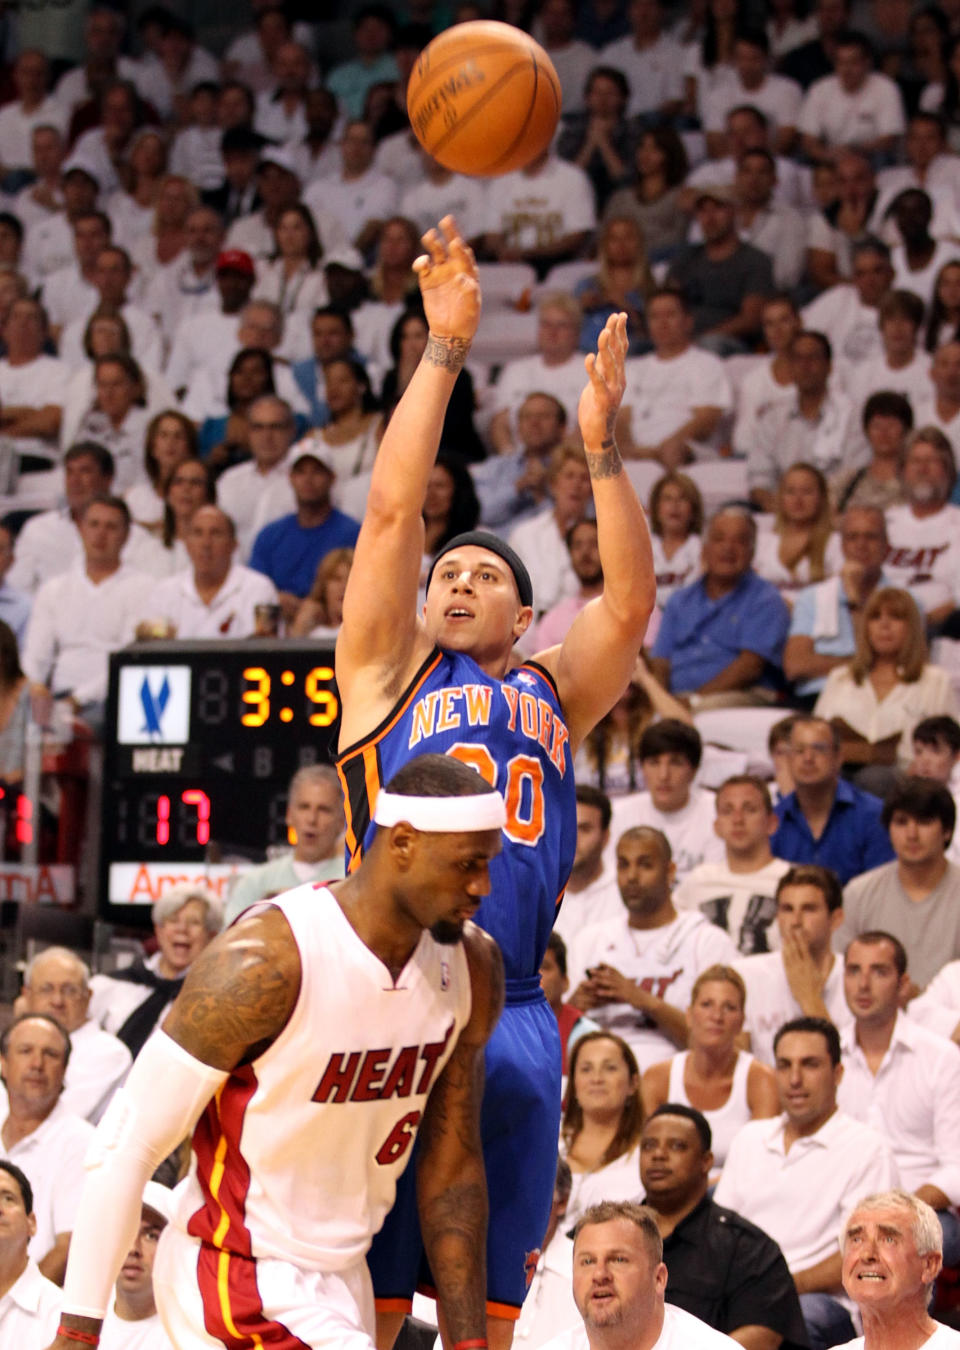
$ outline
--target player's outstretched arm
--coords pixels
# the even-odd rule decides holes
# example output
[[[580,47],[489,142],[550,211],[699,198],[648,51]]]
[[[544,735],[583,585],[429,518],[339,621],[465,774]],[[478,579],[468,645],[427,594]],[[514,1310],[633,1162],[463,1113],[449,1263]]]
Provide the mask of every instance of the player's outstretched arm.
[[[479,322],[481,300],[475,260],[452,216],[422,237],[426,253],[415,261],[429,332],[426,350],[386,428],[375,461],[367,503],[343,605],[343,624],[337,646],[337,681],[349,698],[351,682],[359,670],[381,665],[388,677],[408,662],[416,632],[415,603],[424,544],[421,514],[428,478],[437,454],[446,408]]]
[[[289,927],[278,910],[270,909],[241,921],[212,942],[192,965],[181,992],[161,1030],[147,1042],[104,1115],[88,1152],[83,1196],[74,1228],[64,1290],[62,1326],[97,1336],[117,1275],[137,1233],[143,1188],[157,1166],[192,1131],[204,1108],[235,1066],[263,1050],[283,1028],[296,1002],[300,981],[299,955]],[[78,1341],[58,1333],[54,1350],[77,1350]]]
[[[479,1129],[480,1105],[483,1089],[483,1050],[503,1007],[503,964],[498,947],[486,934],[470,926],[464,938],[471,975],[472,1013],[453,1053],[429,1097],[421,1128],[417,1183],[418,1208],[425,1250],[433,1276],[445,1331],[451,1343],[485,1337],[487,1192]]]
[[[593,491],[604,580],[603,593],[580,612],[561,646],[537,657],[554,673],[574,749],[622,695],[632,674],[655,600],[656,589],[651,545],[645,514],[625,471],[613,432],[625,389],[625,365],[627,350],[626,315],[611,316],[600,335],[597,353],[586,357],[587,384],[580,397],[578,415]]]

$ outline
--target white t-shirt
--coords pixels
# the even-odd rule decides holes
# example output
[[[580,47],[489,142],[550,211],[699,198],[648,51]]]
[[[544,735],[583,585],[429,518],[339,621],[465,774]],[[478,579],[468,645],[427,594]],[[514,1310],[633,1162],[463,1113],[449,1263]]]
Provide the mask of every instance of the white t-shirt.
[[[542,169],[533,174],[518,170],[489,181],[486,196],[487,230],[504,236],[508,244],[523,249],[548,246],[565,235],[592,230],[596,223],[595,197],[589,178],[578,166],[550,157]]]
[[[735,962],[735,967],[744,979],[747,991],[744,1028],[750,1036],[750,1048],[755,1057],[772,1067],[774,1063],[773,1043],[776,1032],[784,1023],[802,1015],[802,1011],[789,986],[780,952],[773,952],[744,957]],[[844,995],[842,960],[835,957],[822,992],[822,999],[835,1025],[841,1026],[851,1019]]]
[[[679,1011],[688,1008],[694,980],[701,971],[714,964],[729,964],[737,954],[729,937],[698,913],[682,913],[667,924],[653,929],[630,928],[626,912],[622,917],[587,927],[576,937],[568,954],[568,970],[572,990],[584,980],[589,969],[601,964],[609,965]],[[603,1027],[622,1036],[634,1051],[641,1071],[674,1053],[677,1047],[656,1025],[652,1019],[627,1003],[613,1003],[590,1010],[590,1016]]]
[[[671,37],[661,34],[653,43],[641,50],[636,47],[632,36],[626,36],[602,48],[597,60],[598,64],[614,66],[626,76],[630,91],[630,100],[626,111],[629,117],[659,109],[665,104],[682,100],[684,93],[684,69],[685,59],[683,47]]]
[[[927,611],[955,599],[960,593],[960,507],[947,503],[939,512],[918,518],[908,504],[892,507],[886,513],[889,548],[883,567],[889,585],[909,590],[916,600]]]
[[[739,455],[747,455],[755,448],[758,421],[767,409],[776,403],[791,401],[796,390],[792,382],[781,386],[772,375],[772,361],[764,360],[743,378],[736,395],[736,417],[732,434],[732,441],[735,452]]]
[[[12,366],[7,358],[0,359],[0,405],[8,407],[24,406],[37,409],[50,405],[63,406],[70,374],[68,365],[56,358],[42,354],[32,361],[20,365]],[[46,439],[39,437],[18,436],[3,438],[6,444],[14,446],[19,454],[37,456],[52,462],[56,454],[57,438]]]
[[[314,182],[304,193],[303,201],[311,210],[322,209],[332,213],[340,222],[350,240],[355,239],[370,221],[383,220],[395,213],[398,202],[398,191],[396,181],[370,167],[360,178],[345,180],[340,173]]]
[[[840,283],[824,292],[801,311],[804,329],[822,332],[828,336],[833,349],[834,360],[861,361],[882,352],[878,310],[863,304],[855,287],[850,283]]]
[[[52,96],[48,96],[32,111],[26,112],[19,100],[7,104],[0,109],[0,160],[6,170],[21,169],[33,169],[32,133],[37,126],[52,125],[65,134],[67,121],[62,105]]]
[[[911,270],[908,266],[904,247],[898,244],[891,250],[891,262],[895,272],[893,286],[898,289],[904,289],[918,296],[929,309],[931,303],[936,279],[940,270],[947,262],[960,260],[960,245],[952,241],[938,240],[931,259],[923,269]]]
[[[753,568],[759,576],[777,586],[781,593],[789,598],[811,583],[809,559],[805,557],[798,564],[793,572],[789,571],[779,557],[780,536],[773,530],[760,530],[753,561]],[[837,535],[833,533],[828,540],[824,553],[824,567],[826,577],[838,574],[843,563],[840,541]]]
[[[655,446],[691,419],[695,408],[709,407],[725,412],[733,407],[733,394],[721,359],[692,345],[677,357],[662,359],[654,353],[627,361],[624,404],[630,411],[630,432],[637,446]],[[694,444],[694,449],[704,451],[708,447]]]
[[[509,543],[527,565],[533,589],[533,605],[535,614],[546,613],[562,599],[576,595],[579,589],[579,583],[571,565],[569,552],[552,510],[549,507],[517,525],[509,534]]]
[[[561,907],[554,924],[554,930],[562,937],[568,948],[580,932],[592,925],[622,916],[624,908],[615,873],[609,865],[605,865],[597,879],[581,891],[575,892],[567,888]]]
[[[871,72],[858,92],[851,94],[845,91],[836,75],[829,75],[815,81],[808,90],[801,105],[797,123],[799,132],[823,139],[829,146],[852,146],[866,144],[882,137],[901,135],[906,127],[901,93],[893,80],[883,74]]]
[[[426,178],[404,190],[400,203],[400,214],[413,221],[422,232],[434,227],[445,213],[453,214],[466,238],[472,238],[483,231],[486,217],[484,184],[479,180],[469,178],[464,175],[453,174],[447,182],[437,183]]]
[[[731,1338],[713,1329],[704,1322],[676,1306],[663,1304],[663,1330],[650,1350],[731,1350],[733,1343]],[[542,1350],[589,1350],[589,1343],[585,1327],[580,1320],[577,1326],[557,1336],[546,1344]]]
[[[883,350],[861,361],[838,363],[837,378],[856,410],[858,429],[862,426],[863,409],[870,396],[877,391],[888,391],[904,395],[910,402],[915,413],[931,392],[930,371],[930,355],[924,351],[917,350],[908,365],[894,370],[889,366]]]
[[[925,1026],[945,1037],[952,1038],[953,1032],[960,1023],[960,959],[950,961],[940,969],[927,986],[923,993],[909,1003],[908,1010],[910,1016]]]
[[[71,263],[44,276],[41,296],[50,324],[54,328],[63,328],[71,321],[88,314],[99,304],[100,297],[96,288],[83,277],[76,263]]]
[[[518,358],[505,364],[492,393],[494,411],[509,410],[512,420],[526,398],[534,392],[550,394],[563,404],[567,415],[567,427],[575,427],[577,422],[577,408],[585,380],[583,355],[575,352],[564,362],[548,365],[540,354]]]
[[[732,872],[726,861],[701,863],[673,891],[674,906],[681,911],[698,910],[710,921],[728,933],[743,957],[778,949],[780,945],[779,929],[776,923],[776,903],[774,898],[778,882],[791,865],[785,860],[773,857],[766,865],[752,872]]]
[[[958,1350],[960,1346],[960,1333],[947,1325],[938,1323],[936,1329],[928,1339],[924,1341],[921,1350]],[[860,1337],[837,1347],[836,1350],[865,1350],[865,1337]]]
[[[159,1315],[155,1313],[150,1317],[133,1321],[123,1320],[118,1317],[112,1306],[107,1312],[103,1322],[100,1337],[99,1350],[173,1350],[173,1345],[165,1331]]]
[[[690,535],[668,560],[665,553],[662,538],[656,534],[651,534],[651,540],[657,589],[657,603],[662,609],[674,592],[693,582],[701,571],[702,541],[700,535]]]
[[[702,103],[704,129],[708,132],[724,132],[727,114],[734,108],[747,105],[757,108],[769,118],[771,137],[781,128],[796,126],[804,91],[797,82],[787,77],[769,73],[757,89],[749,90],[743,85],[736,72],[709,93]]]
[[[629,794],[614,800],[610,842],[604,854],[613,862],[616,852],[616,842],[625,830],[638,826],[649,826],[662,831],[670,843],[679,884],[698,864],[708,861],[722,861],[725,855],[724,846],[714,832],[715,793],[701,788],[691,787],[687,805],[674,812],[664,813],[657,809],[649,791]]]
[[[562,1221],[565,1228],[572,1228],[587,1208],[605,1201],[641,1201],[643,1190],[639,1169],[639,1146],[635,1145],[631,1150],[604,1166],[588,1172],[573,1172],[571,1190],[566,1213]]]
[[[175,328],[165,373],[169,384],[174,391],[189,385],[194,378],[198,367],[208,367],[218,375],[225,374],[233,355],[238,348],[237,332],[240,324],[239,314],[227,315],[217,308],[185,317]]]

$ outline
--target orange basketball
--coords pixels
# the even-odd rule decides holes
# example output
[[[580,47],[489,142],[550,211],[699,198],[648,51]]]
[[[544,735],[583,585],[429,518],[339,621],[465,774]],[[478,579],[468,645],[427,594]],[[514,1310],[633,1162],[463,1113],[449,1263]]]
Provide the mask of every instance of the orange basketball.
[[[524,167],[550,144],[561,110],[561,89],[555,69],[544,49],[525,32],[505,23],[484,20],[457,24],[434,38],[419,56],[408,83],[407,110],[415,134],[426,150],[448,169],[473,176],[497,176]]]

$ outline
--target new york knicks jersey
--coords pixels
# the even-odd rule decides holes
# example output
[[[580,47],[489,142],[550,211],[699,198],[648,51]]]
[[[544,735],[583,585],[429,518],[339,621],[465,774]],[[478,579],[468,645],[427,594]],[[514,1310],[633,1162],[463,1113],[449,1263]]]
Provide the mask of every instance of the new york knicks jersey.
[[[568,733],[553,680],[539,665],[529,663],[498,680],[486,674],[468,655],[434,649],[388,716],[370,736],[345,750],[337,761],[347,807],[347,846],[351,868],[356,866],[376,827],[370,824],[378,790],[412,757],[426,753],[451,753],[475,768],[504,795],[507,813],[502,852],[490,863],[491,889],[474,919],[499,943],[508,981],[536,977],[573,860],[577,833],[575,791]]]
[[[428,1096],[450,1056],[471,1009],[470,976],[462,942],[441,946],[426,931],[397,981],[357,935],[329,889],[308,883],[271,900],[286,916],[301,956],[301,987],[290,1021],[272,1045],[251,1063],[237,1067],[207,1106],[194,1132],[192,1172],[177,1190],[175,1223],[211,1246],[240,1256],[277,1257],[310,1269],[339,1272],[362,1258],[393,1203],[397,1179],[407,1163]]]

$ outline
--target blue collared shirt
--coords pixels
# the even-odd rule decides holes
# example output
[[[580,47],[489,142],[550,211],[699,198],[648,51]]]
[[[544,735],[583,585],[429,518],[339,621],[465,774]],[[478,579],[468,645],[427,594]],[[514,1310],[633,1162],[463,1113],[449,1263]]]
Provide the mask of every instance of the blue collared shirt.
[[[770,842],[774,855],[793,863],[813,863],[830,868],[837,874],[842,885],[860,874],[890,861],[895,857],[888,835],[881,821],[882,800],[841,779],[838,783],[835,798],[825,827],[818,840],[814,838],[794,792],[781,799],[775,808],[780,823]]]
[[[749,570],[733,591],[715,600],[708,596],[703,577],[676,592],[668,600],[652,655],[670,661],[670,691],[675,692],[696,691],[716,676],[746,650],[760,656],[770,666],[780,668],[783,648],[789,626],[789,612],[776,587]],[[766,671],[760,683],[773,683],[773,672]]]

